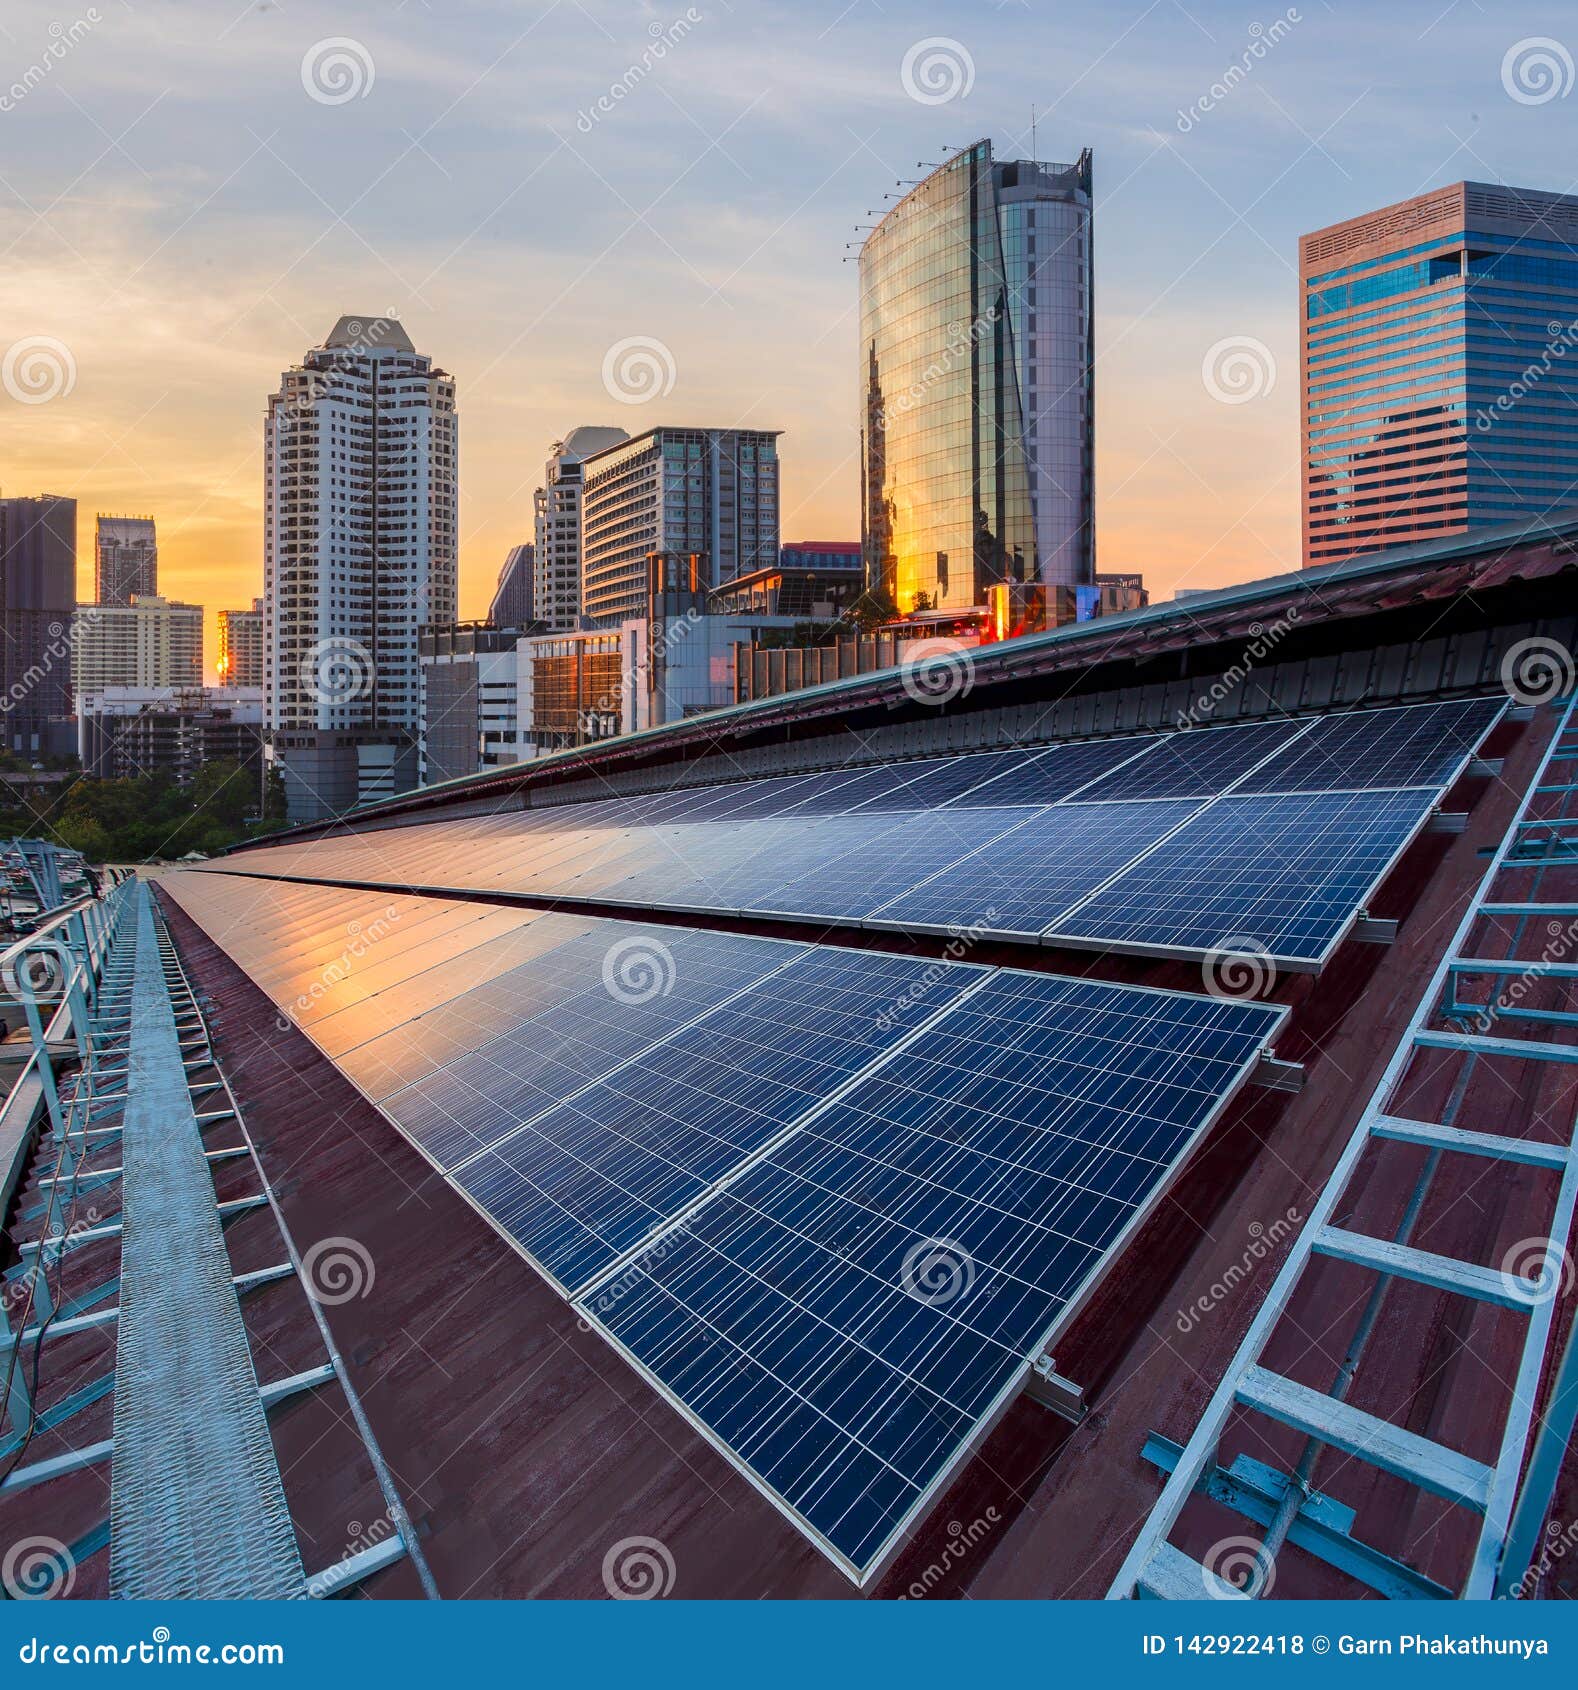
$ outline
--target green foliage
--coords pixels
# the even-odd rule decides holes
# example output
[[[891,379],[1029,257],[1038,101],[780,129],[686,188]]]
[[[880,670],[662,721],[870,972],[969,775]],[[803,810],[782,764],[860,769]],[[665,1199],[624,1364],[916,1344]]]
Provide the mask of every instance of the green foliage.
[[[0,788],[0,837],[22,835],[46,837],[81,851],[92,862],[134,862],[178,858],[195,849],[207,855],[284,823],[283,787],[275,774],[260,802],[257,777],[235,761],[203,765],[189,788],[179,787],[168,774],[155,773],[127,780],[101,780],[80,776],[67,783],[33,791]]]

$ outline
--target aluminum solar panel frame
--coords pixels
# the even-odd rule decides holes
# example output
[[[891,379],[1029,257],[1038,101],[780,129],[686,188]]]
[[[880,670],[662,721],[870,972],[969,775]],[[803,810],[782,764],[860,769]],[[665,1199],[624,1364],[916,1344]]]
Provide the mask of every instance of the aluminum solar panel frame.
[[[580,1296],[578,1308],[654,1387],[857,1585],[879,1577],[923,1515],[1021,1390],[1032,1365],[1083,1306],[1245,1079],[1287,1014],[1283,1008],[999,969],[988,973],[917,1035],[720,1182],[705,1199],[610,1268]]]
[[[963,964],[926,965],[900,956],[783,946],[790,954],[779,970],[664,1036],[448,1172],[451,1183],[567,1298],[632,1254],[741,1166],[955,1002],[982,972]]]
[[[398,1090],[372,1099],[424,1156],[446,1177],[460,1165],[734,996],[778,972],[805,949],[788,942],[743,936],[646,929],[620,922],[596,921],[587,932],[524,966],[514,981],[518,1014],[513,1025]]]
[[[1415,788],[1446,789],[1457,779],[1467,761],[1505,714],[1510,701],[1502,697],[1352,711],[1315,719],[1309,732],[1277,753],[1237,789],[1245,793],[1260,794]]]
[[[1149,799],[1209,799],[1243,781],[1274,754],[1310,730],[1311,718],[1277,720],[1214,728],[1191,728],[1155,738],[1143,756],[1130,760],[1080,792],[1080,801],[1101,802]]]
[[[1200,812],[1044,929],[1044,943],[1114,953],[1191,959],[1226,953],[1258,955],[1289,972],[1318,972],[1344,940],[1370,897],[1425,825],[1437,799],[1435,789],[1225,797]]]
[[[1203,808],[1200,799],[1162,799],[1119,803],[1065,803],[1030,812],[1021,823],[886,901],[872,903],[860,924],[869,929],[949,935],[966,932],[978,937],[1036,942],[1053,915],[1069,908]]]
[[[736,913],[767,919],[820,919],[855,922],[892,901],[895,894],[1003,840],[1011,839],[1042,811],[1004,808],[982,810],[946,808],[930,812],[859,811],[848,816],[823,818],[814,840],[821,848],[810,869],[787,878],[772,875],[770,869],[759,879],[757,896]]]

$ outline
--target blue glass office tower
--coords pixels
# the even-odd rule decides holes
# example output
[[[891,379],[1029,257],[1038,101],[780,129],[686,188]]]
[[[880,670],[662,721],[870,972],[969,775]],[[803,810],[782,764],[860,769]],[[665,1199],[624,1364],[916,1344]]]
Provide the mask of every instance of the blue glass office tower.
[[[1304,563],[1308,566],[1503,522],[1578,501],[1578,197],[1466,181],[1304,236],[1300,241]]]
[[[901,612],[961,610],[983,603],[990,587],[1007,581],[1073,588],[1094,581],[1091,154],[1070,166],[995,158],[983,139],[936,168],[888,212],[863,244],[859,261],[863,548],[868,582],[885,590]]]

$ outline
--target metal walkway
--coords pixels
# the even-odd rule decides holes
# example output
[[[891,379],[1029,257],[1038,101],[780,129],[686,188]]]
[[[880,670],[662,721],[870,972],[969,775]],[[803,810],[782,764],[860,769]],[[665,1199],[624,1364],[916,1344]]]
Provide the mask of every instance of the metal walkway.
[[[122,1147],[122,1255],[110,1514],[110,1581],[113,1595],[131,1598],[303,1597],[306,1583],[235,1290],[210,1168],[194,1111],[165,968],[165,947],[145,884],[135,891],[135,951],[131,979],[124,989],[129,1026]]]
[[[1559,1143],[1463,1129],[1451,1124],[1477,1063],[1511,1060],[1548,1075],[1542,1065],[1578,1062],[1578,1014],[1571,988],[1578,902],[1545,886],[1546,870],[1578,863],[1573,795],[1578,792],[1578,699],[1558,704],[1558,724],[1538,772],[1346,1148],[1186,1447],[1152,1434],[1144,1456],[1170,1476],[1109,1592],[1109,1597],[1251,1599],[1268,1593],[1278,1556],[1288,1543],[1387,1597],[1521,1596],[1573,1419],[1578,1372],[1572,1348],[1535,1424],[1578,1195],[1578,1120],[1568,1124]],[[1428,1287],[1521,1317],[1520,1355],[1493,1460],[1485,1462],[1358,1408],[1346,1400],[1374,1336],[1388,1288],[1399,1281]],[[1460,1589],[1452,1590],[1353,1536],[1354,1510],[1314,1488],[1317,1461],[1330,1449],[1477,1515],[1474,1550]],[[1545,1238],[1525,1240],[1521,1262],[1494,1268],[1417,1248],[1411,1240],[1442,1159],[1475,1158],[1487,1178],[1511,1183],[1539,1168],[1556,1184]],[[1368,1297],[1337,1374],[1326,1390],[1313,1389],[1262,1364],[1269,1342],[1316,1258],[1339,1260],[1370,1275]],[[1334,1216],[1355,1214],[1377,1151],[1390,1141],[1424,1149],[1424,1166],[1392,1237],[1375,1237],[1335,1224]],[[1231,1581],[1169,1540],[1181,1513],[1198,1492],[1261,1527],[1258,1541],[1236,1538],[1233,1570],[1248,1576]],[[1302,1456],[1290,1474],[1241,1453],[1222,1466],[1218,1452],[1231,1422],[1249,1413],[1303,1434]],[[1450,1094],[1428,1119],[1412,1119],[1405,1094],[1421,1054],[1461,1064]],[[1504,881],[1532,876],[1531,883],[1507,893]]]

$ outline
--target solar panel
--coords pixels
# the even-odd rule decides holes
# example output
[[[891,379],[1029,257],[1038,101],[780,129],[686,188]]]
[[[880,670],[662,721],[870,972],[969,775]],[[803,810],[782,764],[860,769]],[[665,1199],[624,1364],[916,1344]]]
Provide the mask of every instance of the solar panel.
[[[1000,971],[929,1030],[922,1045],[881,1066],[582,1298],[580,1307],[705,1433],[773,1495],[807,1533],[858,1580],[879,1568],[1144,1213],[1203,1128],[1215,1117],[1285,1013],[1277,1008]]]
[[[479,1042],[404,1089],[379,1099],[385,1110],[439,1168],[448,1171],[575,1091],[710,1009],[731,994],[771,974],[802,953],[801,947],[778,941],[598,921],[587,933],[534,960],[509,980],[516,1012],[514,1025],[490,1040]],[[419,1045],[425,1035],[420,1022],[403,1029],[408,1042]]]
[[[1259,793],[1445,786],[1489,732],[1506,708],[1506,699],[1479,699],[1457,702],[1351,712],[1318,719],[1309,733],[1290,745],[1254,775],[1240,790]]]
[[[1284,719],[1233,727],[1188,730],[1157,737],[1144,755],[1124,765],[1080,794],[1081,802],[1152,798],[1213,797],[1307,727],[1307,722]]]
[[[1039,934],[1055,916],[1133,860],[1152,843],[1200,807],[1194,799],[1141,803],[1069,804],[1032,812],[1022,826],[889,901],[871,906],[869,925],[898,928],[966,929],[1023,936]]]
[[[579,1287],[641,1241],[962,991],[977,976],[970,968],[853,951],[798,951],[784,968],[537,1117],[454,1171],[455,1183],[544,1271],[567,1288]]]
[[[927,812],[872,811],[825,819],[809,841],[810,851],[797,854],[794,874],[784,877],[774,870],[769,854],[761,854],[753,893],[741,907],[767,913],[856,920],[885,904],[897,894],[985,846],[1006,841],[1041,811],[1022,809],[949,809]]]
[[[1343,935],[1355,914],[1433,807],[1433,790],[1221,798],[1108,885],[1049,925],[1046,933],[1060,942],[1088,943],[1096,947],[1131,946],[1150,952],[1195,954],[1232,946],[1256,946],[1277,962],[1320,964]]]

